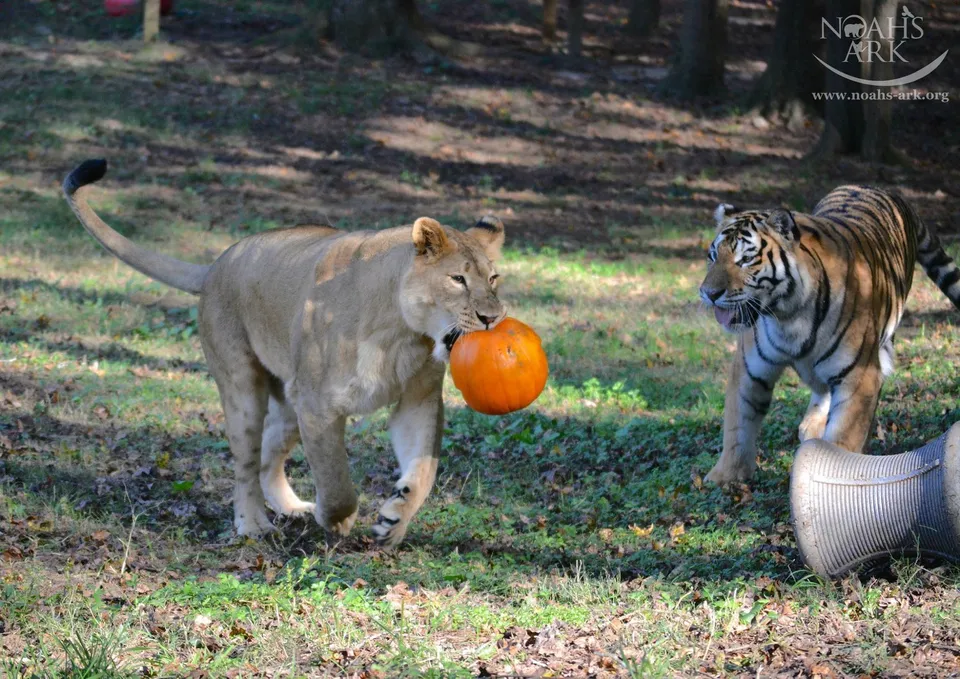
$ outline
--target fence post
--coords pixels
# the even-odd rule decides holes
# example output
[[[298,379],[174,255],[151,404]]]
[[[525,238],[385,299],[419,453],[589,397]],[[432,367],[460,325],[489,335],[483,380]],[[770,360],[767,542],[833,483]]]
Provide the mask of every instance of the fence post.
[[[148,43],[156,39],[159,32],[160,14],[160,0],[144,0],[144,21],[143,32],[144,42]]]

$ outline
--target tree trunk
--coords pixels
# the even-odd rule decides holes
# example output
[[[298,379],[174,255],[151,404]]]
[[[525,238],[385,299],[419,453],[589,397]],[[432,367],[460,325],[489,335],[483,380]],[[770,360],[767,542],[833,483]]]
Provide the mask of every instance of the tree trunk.
[[[582,41],[584,21],[584,0],[569,0],[567,21],[568,27],[568,50],[571,57],[580,58],[582,51]]]
[[[484,51],[482,47],[472,43],[459,41],[438,32],[428,25],[420,13],[415,0],[331,0],[327,30],[337,45],[347,50],[380,56],[411,48],[420,42],[439,52],[456,58],[477,56]]]
[[[886,94],[889,89],[856,83],[828,70],[826,78],[826,92],[835,95],[825,101],[825,125],[820,141],[813,155],[856,154],[868,160],[884,162],[899,162],[903,157],[891,146],[890,133],[892,102],[880,98],[864,99],[872,94]],[[865,79],[882,80],[892,78],[892,68],[889,62],[893,41],[874,32],[867,39],[879,43],[879,52],[863,54],[853,51],[858,39],[827,32],[827,52],[826,63],[845,74]],[[827,0],[827,19],[858,14],[871,26],[875,19],[883,28],[897,10],[897,0]],[[853,95],[861,98],[853,101]]]
[[[899,159],[892,146],[890,133],[891,129],[892,101],[879,97],[864,102],[864,131],[861,146],[861,155],[865,160],[875,162],[895,162]],[[893,45],[892,35],[890,39],[880,41],[879,59],[874,58],[870,66],[868,79],[876,80],[889,80],[893,78],[891,52]],[[880,26],[887,26],[896,20],[899,3],[895,0],[874,0],[873,4],[876,18]],[[889,88],[865,86],[866,91],[876,93],[888,92]]]
[[[851,94],[860,91],[860,86],[828,70],[825,77],[826,92],[836,95],[825,100],[824,114],[825,122],[817,153],[824,155],[852,153],[859,153],[864,126],[862,104],[850,99]],[[826,63],[846,74],[856,77],[860,76],[860,65],[856,59],[845,60],[851,41],[845,37],[838,38],[828,31],[827,35]],[[826,12],[828,21],[835,17],[844,17],[859,13],[860,5],[859,0],[827,0]]]
[[[679,52],[671,68],[671,72],[660,87],[664,92],[681,99],[688,99],[716,94],[723,90],[725,56],[727,36],[727,17],[729,0],[686,0]]]
[[[820,51],[819,39],[821,18],[825,17],[826,0],[783,0],[777,14],[773,45],[766,69],[748,97],[748,107],[758,109],[763,116],[784,118],[791,129],[796,129],[804,120],[808,110],[822,115],[823,103],[815,101],[811,93],[824,89],[824,69],[812,56]]]
[[[637,38],[642,38],[650,35],[658,28],[661,10],[661,0],[632,0],[630,7],[626,29],[628,34]]]
[[[548,42],[552,42],[556,39],[557,29],[558,0],[543,0],[543,17],[542,36],[544,41]]]
[[[375,56],[383,56],[411,46],[414,32],[401,0],[331,0],[329,12],[329,30],[335,43],[340,47],[348,51],[365,53]]]

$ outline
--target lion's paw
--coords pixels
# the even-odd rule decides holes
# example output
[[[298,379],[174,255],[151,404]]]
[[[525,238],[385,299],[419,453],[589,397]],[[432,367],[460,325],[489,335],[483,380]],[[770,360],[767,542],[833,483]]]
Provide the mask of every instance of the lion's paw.
[[[399,544],[403,539],[406,532],[407,524],[398,518],[390,518],[381,512],[376,522],[371,529],[378,544],[387,549],[392,548]]]
[[[267,515],[265,510],[259,508],[258,510],[250,511],[235,517],[234,524],[238,535],[255,538],[276,530],[277,529]]]
[[[381,509],[377,521],[372,527],[372,531],[378,543],[387,548],[392,548],[401,542],[406,532],[408,521],[405,517],[405,507],[410,490],[407,485],[396,487]]]
[[[315,513],[315,503],[298,500],[295,502],[289,502],[276,507],[275,508],[278,513],[287,516],[297,516]]]
[[[712,483],[720,486],[748,481],[753,477],[754,471],[752,468],[727,465],[722,466],[719,462],[703,479],[707,482]]]
[[[329,518],[320,516],[318,510],[314,509],[314,515],[321,527],[330,533],[339,537],[347,537],[352,529],[358,515],[358,509],[354,508],[352,513],[338,520],[334,520]]]

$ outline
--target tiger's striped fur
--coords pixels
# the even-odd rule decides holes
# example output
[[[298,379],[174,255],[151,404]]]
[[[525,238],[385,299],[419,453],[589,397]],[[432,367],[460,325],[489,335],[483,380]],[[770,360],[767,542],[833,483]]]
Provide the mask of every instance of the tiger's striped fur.
[[[709,252],[710,265],[699,293],[728,331],[739,333],[737,351],[730,372],[725,401],[723,451],[706,480],[723,483],[750,479],[755,471],[756,441],[761,422],[770,405],[774,385],[786,367],[793,367],[812,392],[810,403],[799,429],[800,439],[823,438],[847,450],[861,452],[868,437],[883,378],[893,372],[893,342],[912,282],[916,261],[955,305],[960,309],[960,271],[910,205],[898,194],[868,187],[842,186],[826,195],[809,215],[786,210],[742,211],[724,204],[714,213],[719,230]]]

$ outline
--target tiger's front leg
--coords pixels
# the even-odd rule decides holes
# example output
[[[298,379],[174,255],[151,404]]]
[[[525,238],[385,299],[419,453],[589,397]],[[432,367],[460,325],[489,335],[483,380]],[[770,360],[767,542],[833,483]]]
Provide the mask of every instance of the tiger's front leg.
[[[830,409],[831,398],[829,390],[820,391],[819,388],[811,388],[811,395],[808,407],[798,431],[800,441],[804,442],[811,439],[823,439],[825,432]]]
[[[773,389],[784,369],[783,365],[769,363],[760,357],[755,348],[752,334],[745,334],[738,338],[737,348],[729,374],[725,397],[723,449],[719,459],[705,479],[718,485],[749,480],[753,477],[756,466],[757,439],[761,423],[770,406]]]
[[[382,506],[372,530],[377,541],[388,548],[395,546],[404,538],[410,522],[427,497],[434,483],[437,471],[443,430],[442,369],[436,375],[435,365],[426,369],[428,373],[408,387],[392,415],[389,425],[391,439],[400,467],[401,475],[392,493]]]
[[[862,452],[868,438],[878,402],[882,379],[880,366],[868,365],[851,371],[839,384],[832,389],[830,397],[830,410],[824,435],[824,439],[846,450],[858,453]]]

